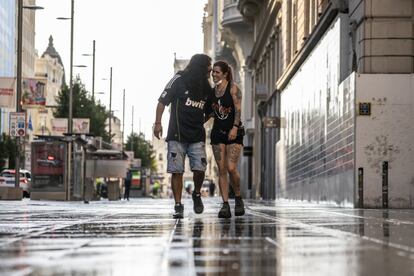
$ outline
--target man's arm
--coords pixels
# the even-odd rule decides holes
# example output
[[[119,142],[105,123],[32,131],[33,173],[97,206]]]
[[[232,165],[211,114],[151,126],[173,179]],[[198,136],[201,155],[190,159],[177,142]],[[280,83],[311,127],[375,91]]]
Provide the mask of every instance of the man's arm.
[[[162,137],[162,126],[161,121],[162,117],[165,107],[165,105],[160,102],[158,102],[156,109],[156,117],[154,125],[154,129],[153,132],[155,137],[159,139]]]

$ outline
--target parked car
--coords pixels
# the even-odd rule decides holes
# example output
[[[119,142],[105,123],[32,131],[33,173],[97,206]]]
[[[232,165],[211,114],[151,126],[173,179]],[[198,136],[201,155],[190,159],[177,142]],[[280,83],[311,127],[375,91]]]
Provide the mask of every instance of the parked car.
[[[30,197],[31,181],[31,175],[30,171],[22,169],[20,171],[20,185],[18,185],[22,188],[24,197]],[[7,187],[14,187],[15,185],[15,170],[13,169],[4,169],[0,174],[0,186]]]

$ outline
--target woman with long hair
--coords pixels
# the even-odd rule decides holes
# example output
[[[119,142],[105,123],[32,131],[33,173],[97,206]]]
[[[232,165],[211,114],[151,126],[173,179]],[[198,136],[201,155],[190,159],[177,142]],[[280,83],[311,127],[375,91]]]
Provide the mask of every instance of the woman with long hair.
[[[223,204],[218,214],[218,218],[231,218],[231,210],[228,202],[229,192],[228,174],[235,194],[235,208],[234,212],[236,216],[240,216],[244,215],[245,211],[240,189],[240,176],[237,167],[240,154],[243,147],[243,137],[241,119],[241,108],[242,94],[238,86],[234,83],[233,78],[232,70],[229,64],[224,61],[216,61],[213,66],[212,76],[215,84],[214,91],[210,97],[209,102],[209,106],[212,110],[212,115],[214,119],[213,127],[211,133],[211,142],[215,159],[219,170],[219,186],[223,202]]]

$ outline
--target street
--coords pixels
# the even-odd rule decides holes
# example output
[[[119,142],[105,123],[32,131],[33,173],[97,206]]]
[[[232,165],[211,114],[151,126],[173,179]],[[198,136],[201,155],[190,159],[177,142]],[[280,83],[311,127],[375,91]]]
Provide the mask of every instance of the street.
[[[133,199],[129,201],[100,201],[87,204],[80,202],[31,201],[27,199],[20,201],[0,201],[0,275],[7,275],[304,275],[414,275],[414,210],[364,210],[289,202],[246,201],[246,216],[228,219],[217,219],[220,202],[220,198],[203,198],[206,210],[200,215],[194,215],[191,199],[184,199],[185,218],[181,220],[172,219],[172,200],[160,199]],[[235,204],[231,201],[232,213]]]

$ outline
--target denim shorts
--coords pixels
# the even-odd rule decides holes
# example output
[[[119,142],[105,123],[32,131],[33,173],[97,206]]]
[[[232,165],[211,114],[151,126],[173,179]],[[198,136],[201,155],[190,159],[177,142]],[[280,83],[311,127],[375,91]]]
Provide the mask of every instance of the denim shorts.
[[[168,141],[168,151],[167,158],[168,162],[167,167],[167,173],[184,173],[185,169],[185,156],[187,155],[189,158],[191,171],[205,171],[207,163],[206,159],[205,142],[189,143],[183,143],[176,141]]]

